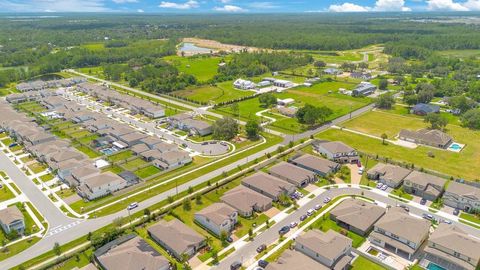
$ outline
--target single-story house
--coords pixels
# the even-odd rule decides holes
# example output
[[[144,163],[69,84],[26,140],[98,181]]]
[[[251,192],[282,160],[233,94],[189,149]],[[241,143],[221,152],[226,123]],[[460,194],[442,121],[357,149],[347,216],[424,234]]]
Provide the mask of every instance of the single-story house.
[[[270,168],[268,173],[271,175],[286,181],[298,187],[303,187],[312,182],[316,180],[316,174],[311,171],[294,165],[287,162],[281,162],[277,164]]]
[[[228,205],[224,203],[215,203],[211,205],[206,207],[198,212],[194,213],[194,219],[198,224],[211,232],[217,236],[220,236],[224,232],[230,234],[234,229],[238,219],[238,213],[235,209]]]
[[[3,230],[5,234],[8,234],[12,232],[12,231],[16,231],[20,235],[24,233],[25,229],[25,225],[24,216],[22,212],[18,209],[16,205],[13,205],[1,210],[0,211],[0,225]]]
[[[372,79],[372,75],[370,73],[358,72],[351,72],[350,75],[350,77],[357,79],[365,80],[369,81],[368,80]]]
[[[404,179],[411,173],[411,170],[395,165],[389,164],[379,163],[366,172],[369,179],[375,180],[388,186],[392,188],[398,188],[402,184]]]
[[[148,228],[148,233],[152,238],[156,242],[171,253],[176,258],[182,261],[185,253],[189,258],[195,255],[198,250],[205,246],[205,237],[201,235],[176,218],[170,221],[163,220]]]
[[[428,114],[431,113],[439,113],[440,111],[440,107],[437,105],[421,103],[417,103],[412,109],[411,112],[414,114],[423,116]]]
[[[289,195],[295,192],[296,186],[278,178],[262,172],[259,172],[247,177],[242,180],[242,184],[247,187],[276,201],[278,200],[280,195],[283,194]]]
[[[245,80],[240,78],[236,80],[235,80],[233,84],[234,87],[238,89],[247,90],[256,88],[256,84],[254,82],[247,80]]]
[[[403,129],[399,132],[398,138],[402,140],[415,143],[420,144],[446,149],[453,141],[452,137],[445,133],[439,130],[422,129],[414,131]]]
[[[353,148],[339,141],[325,141],[315,140],[312,144],[314,151],[322,155],[327,157],[329,159],[339,163],[358,163],[359,159],[357,151]]]
[[[262,212],[267,210],[272,207],[272,199],[248,188],[243,186],[239,186],[227,192],[221,197],[221,201],[236,209],[240,215],[244,217],[248,217],[252,216],[254,212]]]
[[[291,163],[295,165],[311,171],[321,176],[326,176],[327,174],[334,173],[340,169],[340,164],[331,161],[326,159],[317,157],[309,154],[305,154],[301,156],[290,160]]]
[[[369,82],[362,82],[356,86],[352,91],[352,96],[368,96],[372,94],[377,90],[377,86]]]
[[[162,152],[158,158],[158,159],[153,160],[153,165],[163,170],[169,170],[174,169],[189,163],[193,160],[189,155],[187,152],[183,151],[175,150],[177,151],[171,151],[163,153]]]

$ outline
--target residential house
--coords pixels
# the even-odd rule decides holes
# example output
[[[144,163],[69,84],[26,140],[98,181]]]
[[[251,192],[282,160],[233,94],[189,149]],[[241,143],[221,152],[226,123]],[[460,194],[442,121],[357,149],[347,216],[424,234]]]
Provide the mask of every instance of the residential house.
[[[205,136],[212,133],[212,125],[209,123],[204,121],[193,119],[193,115],[186,113],[182,113],[169,118],[170,125],[179,129],[190,133],[196,135]]]
[[[124,143],[129,147],[131,147],[136,144],[141,143],[141,140],[148,137],[148,135],[140,132],[133,132],[131,133],[130,133],[120,136],[120,141]]]
[[[289,195],[295,192],[296,188],[295,185],[289,183],[276,177],[270,175],[262,172],[259,172],[247,177],[242,180],[242,184],[247,187],[257,192],[270,198],[275,201],[277,201],[281,194]]]
[[[195,255],[201,248],[205,246],[205,237],[201,235],[176,218],[170,221],[163,220],[148,228],[148,233],[152,238],[156,242],[171,253],[176,258],[181,261],[184,260],[184,254],[189,258]]]
[[[332,269],[321,264],[309,257],[297,251],[293,250],[287,249],[282,254],[276,261],[270,263],[266,266],[265,270],[286,270],[284,269],[293,270],[304,270],[308,269],[315,270],[328,270]]]
[[[220,236],[224,232],[230,234],[234,229],[238,219],[238,213],[235,209],[224,203],[215,203],[211,205],[206,207],[198,212],[196,212],[194,216],[194,220],[199,224],[214,234]]]
[[[352,96],[368,96],[372,94],[377,90],[377,86],[369,82],[362,82],[356,86],[352,91]]]
[[[98,174],[88,178],[84,179],[83,182],[77,189],[79,191],[79,195],[89,200],[93,200],[110,194],[114,192],[122,189],[126,187],[128,183],[124,179],[117,175],[110,172],[106,172],[104,173]]]
[[[277,97],[277,104],[280,106],[289,106],[291,105],[296,101],[292,98],[278,99]]]
[[[298,110],[298,108],[294,107],[277,106],[277,109],[279,113],[285,116],[294,118]]]
[[[480,239],[471,236],[457,226],[458,225],[450,224],[440,223],[434,232],[430,235],[427,247],[423,250],[426,254],[425,259],[436,264],[444,269],[455,270],[473,270],[478,269],[480,262]]]
[[[374,229],[369,238],[370,242],[404,257],[410,259],[424,242],[428,237],[431,224],[430,221],[410,216],[406,210],[400,207],[393,207],[374,225]]]
[[[360,199],[352,199],[350,198],[343,201],[333,209],[330,213],[330,218],[334,221],[339,225],[357,234],[364,236],[368,234],[373,228],[375,223],[385,214],[385,208],[376,205],[365,201]]]
[[[243,186],[239,186],[227,192],[221,197],[221,201],[236,209],[240,215],[244,217],[248,217],[252,216],[254,212],[262,212],[267,210],[272,207],[272,199],[248,188]]]
[[[247,90],[254,89],[256,88],[256,84],[254,82],[247,80],[245,80],[240,78],[236,80],[235,80],[233,84],[234,87],[238,89]]]
[[[340,164],[331,161],[326,159],[321,158],[308,154],[303,155],[290,160],[291,163],[295,165],[311,171],[323,177],[330,173],[334,173],[340,169]]]
[[[323,73],[329,75],[338,75],[344,73],[340,70],[335,68],[327,68],[323,70]]]
[[[308,231],[304,234],[297,237],[295,241],[295,250],[296,250],[319,262],[323,265],[331,269],[345,270],[349,268],[350,261],[354,258],[351,253],[352,247],[352,240],[345,236],[332,230],[325,232],[315,229]]]
[[[423,198],[427,200],[434,201],[439,198],[442,194],[444,190],[444,186],[447,180],[436,176],[417,171],[413,171],[404,179],[404,183],[403,187],[404,191]]]
[[[74,180],[70,182],[70,186],[78,186],[83,183],[84,183],[84,179],[86,179],[96,175],[100,174],[101,170],[97,168],[93,165],[91,164],[87,164],[89,165],[78,167],[76,168],[71,171],[71,178],[68,178]]]
[[[189,155],[187,152],[183,151],[175,150],[176,151],[171,151],[163,153],[161,153],[159,157],[153,161],[153,165],[163,170],[169,170],[177,168],[189,163],[193,160]]]
[[[314,151],[322,155],[327,157],[329,159],[339,163],[358,163],[359,159],[357,151],[353,148],[339,141],[323,141],[316,140],[312,144]]]
[[[281,162],[277,164],[270,168],[268,173],[271,175],[286,181],[298,187],[304,187],[308,184],[316,180],[316,174],[311,171],[294,165],[287,162]]]
[[[367,81],[372,79],[372,75],[370,73],[360,72],[351,72],[350,75],[350,77],[357,79],[359,79]]]
[[[468,212],[476,212],[480,211],[480,188],[472,185],[469,185],[452,181],[447,187],[442,198],[445,205]]]
[[[151,246],[142,238],[134,235],[127,235],[129,236],[119,238],[101,247],[94,252],[94,259],[101,268],[105,270],[130,270],[134,269],[149,270],[169,270],[171,266],[169,261]]]
[[[274,87],[275,86],[285,88],[290,88],[295,86],[296,85],[292,82],[287,80],[285,80],[278,79],[273,82]]]
[[[11,205],[13,206],[8,206],[7,208],[0,210],[0,225],[3,230],[5,234],[9,234],[13,231],[15,231],[20,235],[24,233],[25,229],[25,225],[24,216],[22,212],[18,209],[16,205]]]
[[[417,103],[412,109],[411,112],[417,115],[423,116],[428,114],[431,113],[439,113],[440,111],[440,107],[437,105],[421,103]]]
[[[404,179],[411,173],[411,170],[396,165],[380,163],[378,163],[373,167],[367,171],[367,177],[370,179],[375,180],[388,186],[392,188],[398,188],[402,184]]]
[[[439,130],[431,129],[433,130],[427,129],[422,129],[415,131],[408,130],[402,129],[397,137],[401,140],[412,142],[417,144],[421,144],[439,148],[446,149],[453,141],[452,137],[445,133]]]

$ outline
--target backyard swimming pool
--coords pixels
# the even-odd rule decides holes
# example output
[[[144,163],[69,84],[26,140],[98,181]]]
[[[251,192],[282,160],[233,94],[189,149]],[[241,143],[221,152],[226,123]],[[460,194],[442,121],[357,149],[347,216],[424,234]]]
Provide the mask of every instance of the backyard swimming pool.
[[[451,143],[449,147],[447,149],[454,152],[459,152],[463,149],[465,145],[463,144],[458,143],[454,142],[452,143]]]
[[[427,267],[428,270],[446,270],[446,269],[435,264],[431,262],[430,262]]]
[[[106,155],[110,155],[116,152],[116,150],[112,148],[106,148],[99,151]]]

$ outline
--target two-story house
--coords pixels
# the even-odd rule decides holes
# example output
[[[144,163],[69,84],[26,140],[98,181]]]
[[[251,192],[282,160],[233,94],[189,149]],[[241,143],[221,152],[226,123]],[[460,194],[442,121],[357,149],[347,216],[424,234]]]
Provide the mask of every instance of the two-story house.
[[[326,141],[321,141],[317,140],[312,143],[314,151],[322,155],[327,157],[329,159],[339,163],[358,163],[359,159],[357,151],[353,148],[339,141],[332,141],[334,142]]]
[[[464,184],[452,181],[447,187],[443,196],[443,200],[445,205],[468,212],[480,211],[480,188],[476,187],[476,186]]]
[[[238,211],[224,203],[215,203],[195,213],[194,217],[195,221],[203,227],[215,234],[215,235],[220,236],[224,232],[230,234],[234,229],[238,219]]]
[[[442,194],[444,190],[444,186],[447,180],[430,174],[424,173],[417,171],[412,171],[408,176],[404,178],[404,183],[403,188],[405,192],[421,197],[427,200],[434,201],[439,198]]]
[[[25,226],[24,217],[22,213],[17,207],[18,206],[13,205],[1,210],[0,211],[0,225],[4,232],[7,234],[12,233],[10,232],[15,231],[19,234],[23,234],[25,230]]]

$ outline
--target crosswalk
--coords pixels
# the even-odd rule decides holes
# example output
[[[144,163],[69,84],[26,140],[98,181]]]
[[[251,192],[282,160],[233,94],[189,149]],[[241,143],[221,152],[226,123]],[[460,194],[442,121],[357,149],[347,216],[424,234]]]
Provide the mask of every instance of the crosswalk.
[[[45,238],[52,236],[59,233],[70,229],[73,228],[83,222],[85,220],[78,220],[76,221],[66,225],[60,225],[49,229],[48,233],[45,236]]]

